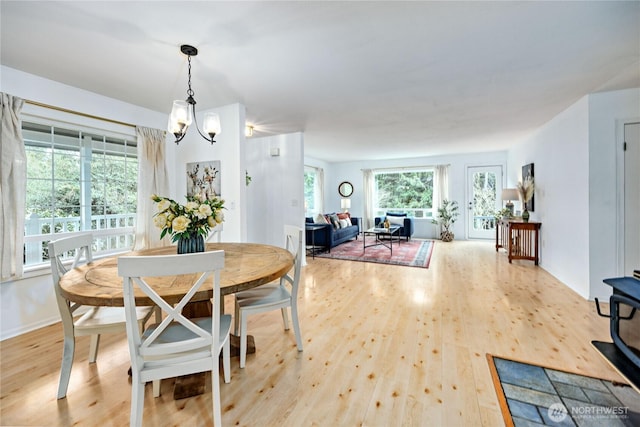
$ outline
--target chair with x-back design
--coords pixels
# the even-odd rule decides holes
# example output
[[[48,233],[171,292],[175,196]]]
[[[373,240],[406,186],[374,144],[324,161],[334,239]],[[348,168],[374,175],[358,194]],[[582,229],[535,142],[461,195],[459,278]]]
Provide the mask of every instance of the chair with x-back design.
[[[230,381],[230,347],[229,334],[231,326],[231,315],[221,314],[220,293],[220,272],[224,266],[224,250],[208,252],[158,256],[123,256],[118,259],[118,274],[123,277],[123,293],[127,322],[127,331],[132,369],[132,390],[130,424],[134,426],[142,425],[145,383],[158,380],[197,373],[211,371],[214,426],[221,426],[221,418],[219,374],[219,354],[223,352],[223,370],[225,383]],[[166,316],[159,324],[152,325],[141,335],[135,324],[136,298],[135,288],[140,290],[154,302]],[[212,316],[189,319],[181,312],[197,293],[202,292],[202,287],[213,279],[213,293]],[[175,305],[169,303],[153,289],[153,281],[162,277],[166,280],[188,281],[190,288],[181,300]]]
[[[48,246],[54,289],[58,307],[62,322],[64,336],[61,369],[57,396],[59,400],[66,396],[75,352],[75,337],[91,335],[89,355],[89,363],[96,362],[100,337],[100,334],[125,332],[125,311],[120,307],[87,307],[71,302],[63,296],[59,283],[60,279],[68,270],[92,261],[92,249],[93,237],[91,233],[77,235],[63,238],[49,242]],[[137,326],[141,331],[153,312],[153,307],[141,307],[136,310],[135,316]],[[87,308],[86,312],[74,320],[74,313],[82,307]],[[73,254],[72,260],[67,256]]]

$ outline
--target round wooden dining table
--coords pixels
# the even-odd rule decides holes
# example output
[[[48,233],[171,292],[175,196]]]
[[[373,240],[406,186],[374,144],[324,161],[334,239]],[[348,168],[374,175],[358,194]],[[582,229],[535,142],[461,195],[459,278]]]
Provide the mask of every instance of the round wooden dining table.
[[[206,251],[221,250],[225,251],[225,265],[220,275],[220,292],[222,296],[253,288],[280,278],[293,267],[294,259],[292,254],[286,249],[270,245],[250,243],[207,243]],[[176,254],[176,246],[164,247],[130,252],[97,260],[69,271],[60,280],[62,294],[71,301],[85,305],[100,306],[123,306],[122,279],[118,274],[118,256],[150,256]],[[188,291],[192,282],[180,276],[147,279],[156,292],[170,303],[177,303]],[[190,301],[208,301],[212,296],[212,283],[210,279]],[[136,305],[153,305],[149,298],[136,288]]]
[[[210,243],[205,246],[207,251],[221,250],[225,251],[225,263],[220,275],[220,292],[222,296],[249,289],[278,279],[288,272],[294,265],[294,257],[288,250],[271,245],[247,243]],[[85,305],[98,306],[123,306],[122,279],[118,274],[118,256],[150,256],[176,254],[175,245],[159,248],[129,252],[124,254],[100,259],[73,269],[64,274],[60,281],[62,293],[68,300]],[[178,303],[190,288],[193,282],[191,278],[179,275],[170,277],[146,278],[147,282],[154,287],[155,291],[169,303]],[[182,311],[188,317],[211,316],[209,301],[213,296],[212,286],[213,279],[209,278]],[[174,399],[181,399],[204,393],[205,377],[199,373],[175,379]],[[152,301],[135,286],[136,305],[153,305]],[[239,337],[231,335],[231,353],[239,356]],[[255,344],[252,335],[247,335],[247,353],[255,353]],[[224,297],[219,302],[224,309]]]

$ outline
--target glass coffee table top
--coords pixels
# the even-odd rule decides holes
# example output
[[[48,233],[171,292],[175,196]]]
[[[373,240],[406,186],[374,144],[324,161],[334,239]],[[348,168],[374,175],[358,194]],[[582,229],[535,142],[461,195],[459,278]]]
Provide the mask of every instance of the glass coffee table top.
[[[362,232],[363,238],[363,251],[368,247],[377,246],[384,246],[390,249],[391,255],[393,252],[393,244],[394,240],[398,245],[401,240],[399,233],[400,225],[391,225],[388,229],[381,227],[374,227]],[[373,243],[367,244],[366,236],[375,236],[375,240]]]

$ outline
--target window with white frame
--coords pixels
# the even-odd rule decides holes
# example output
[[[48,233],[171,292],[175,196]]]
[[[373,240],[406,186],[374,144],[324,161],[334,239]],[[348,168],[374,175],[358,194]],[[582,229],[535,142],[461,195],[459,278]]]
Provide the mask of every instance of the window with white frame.
[[[138,172],[137,143],[135,134],[125,135],[104,130],[85,128],[64,123],[51,123],[44,121],[25,119],[22,126],[27,162],[27,186],[25,211],[25,242],[24,263],[25,267],[38,265],[48,260],[47,242],[62,235],[90,231],[94,234],[94,254],[127,250],[132,247],[137,203],[137,176]]]
[[[423,169],[401,170],[382,170],[374,171],[373,207],[375,216],[384,216],[386,212],[406,212],[409,217],[421,218],[433,216],[433,199],[434,171],[432,167]]]
[[[306,166],[304,168],[304,192],[305,214],[307,216],[314,216],[321,212],[322,207],[321,204],[321,196],[320,175],[318,169],[314,167]]]

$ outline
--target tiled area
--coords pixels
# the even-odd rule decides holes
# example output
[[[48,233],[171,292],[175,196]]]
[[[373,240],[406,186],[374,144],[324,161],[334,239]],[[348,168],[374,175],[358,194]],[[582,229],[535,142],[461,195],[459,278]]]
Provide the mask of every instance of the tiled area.
[[[496,357],[492,357],[502,389],[496,392],[502,392],[507,403],[515,427],[542,426],[605,426],[609,427],[620,426],[640,426],[640,395],[632,387],[613,383],[609,381],[578,375]]]

